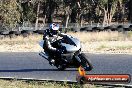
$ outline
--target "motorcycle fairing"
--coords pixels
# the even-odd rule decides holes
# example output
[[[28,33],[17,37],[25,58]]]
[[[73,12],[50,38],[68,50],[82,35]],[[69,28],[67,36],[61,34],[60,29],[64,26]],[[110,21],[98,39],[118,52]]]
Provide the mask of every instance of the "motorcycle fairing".
[[[76,44],[74,45],[73,43],[73,45],[65,43],[61,43],[62,46],[66,46],[65,47],[68,53],[69,52],[74,52],[78,51],[81,47],[80,42],[78,39],[71,37],[70,36],[71,41],[72,41]]]

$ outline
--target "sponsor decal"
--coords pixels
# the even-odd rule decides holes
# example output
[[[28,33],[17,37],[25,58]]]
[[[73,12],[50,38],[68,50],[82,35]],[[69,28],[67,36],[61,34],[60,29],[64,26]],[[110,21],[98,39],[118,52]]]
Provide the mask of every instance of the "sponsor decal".
[[[129,74],[86,74],[85,70],[80,66],[78,70],[79,71],[76,78],[77,82],[82,84],[83,83],[120,83],[118,84],[123,83],[129,83],[131,79],[129,78],[131,78]]]

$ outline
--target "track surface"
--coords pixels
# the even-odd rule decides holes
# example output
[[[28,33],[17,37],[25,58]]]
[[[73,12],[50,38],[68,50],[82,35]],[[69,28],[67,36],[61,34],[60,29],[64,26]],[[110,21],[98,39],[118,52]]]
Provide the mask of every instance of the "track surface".
[[[15,52],[17,53],[0,53],[0,77],[7,77],[24,78],[29,78],[42,79],[46,79],[59,80],[57,81],[62,80],[76,81],[77,68],[69,68],[64,71],[59,71],[55,68],[57,67],[50,66],[48,63],[48,61],[39,56],[38,53],[34,52],[30,53],[22,53],[24,52],[19,53]],[[128,74],[132,75],[132,55],[128,55],[116,54],[118,55],[110,54],[86,54],[89,58],[93,65],[94,69],[90,72],[87,73],[90,74],[112,74]],[[132,82],[130,83],[131,85],[132,83]]]

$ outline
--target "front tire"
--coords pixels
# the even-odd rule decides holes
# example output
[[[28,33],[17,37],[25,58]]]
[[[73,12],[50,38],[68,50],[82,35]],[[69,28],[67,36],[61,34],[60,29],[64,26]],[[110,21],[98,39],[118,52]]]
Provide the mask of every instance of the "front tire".
[[[81,60],[81,65],[85,70],[90,71],[94,68],[93,67],[91,63],[89,63],[91,62],[86,59],[86,55],[83,53],[82,52],[79,56],[79,57]]]

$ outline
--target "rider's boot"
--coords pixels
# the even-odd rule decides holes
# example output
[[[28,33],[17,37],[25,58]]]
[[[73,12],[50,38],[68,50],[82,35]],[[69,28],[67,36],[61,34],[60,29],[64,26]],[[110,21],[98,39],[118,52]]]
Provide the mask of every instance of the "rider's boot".
[[[55,65],[55,60],[53,59],[52,58],[49,62],[49,63],[51,66]]]

